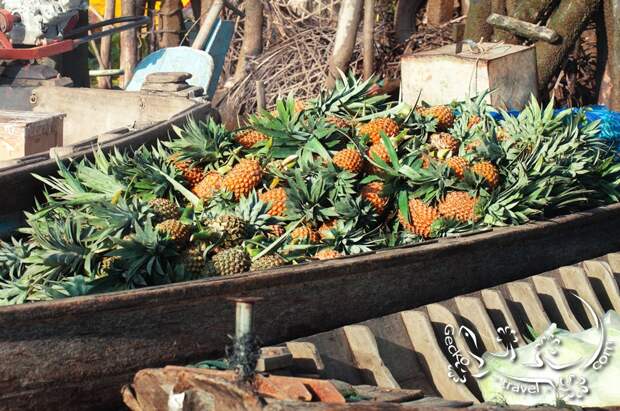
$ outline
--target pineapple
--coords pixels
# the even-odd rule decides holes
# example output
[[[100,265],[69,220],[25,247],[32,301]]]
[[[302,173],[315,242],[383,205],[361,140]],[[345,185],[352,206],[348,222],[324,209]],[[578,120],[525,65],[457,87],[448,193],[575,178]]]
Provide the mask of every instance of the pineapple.
[[[460,144],[460,142],[450,134],[445,132],[435,133],[431,134],[430,138],[430,142],[431,146],[438,150],[447,150],[453,154],[457,154]]]
[[[333,163],[341,169],[349,171],[356,174],[362,171],[363,163],[363,158],[357,149],[347,148],[337,152],[333,158]]]
[[[491,188],[495,188],[499,184],[500,178],[499,172],[496,166],[491,163],[487,161],[482,161],[477,163],[472,166],[471,171],[478,175],[482,176]]]
[[[288,198],[285,188],[278,187],[266,191],[260,194],[259,197],[260,201],[270,204],[271,206],[268,212],[269,215],[274,216],[283,216],[286,209],[286,203]]]
[[[335,116],[329,116],[326,118],[326,122],[335,126],[338,128],[342,129],[346,129],[350,127],[351,127],[351,123],[347,120],[343,118]]]
[[[370,183],[363,186],[361,190],[361,196],[372,205],[375,210],[378,214],[383,214],[387,206],[388,202],[388,198],[381,195],[384,187],[383,183],[379,181],[375,181]]]
[[[155,215],[154,221],[158,222],[162,222],[166,220],[174,220],[179,218],[181,214],[177,205],[172,201],[168,199],[161,198],[157,198],[152,200],[148,203],[151,209]]]
[[[243,159],[229,171],[224,178],[222,183],[224,188],[233,193],[236,200],[246,196],[260,183],[263,175],[263,171],[259,161],[251,159]]]
[[[271,269],[279,267],[286,265],[286,260],[280,256],[276,254],[267,255],[262,257],[251,263],[250,271],[255,271]]]
[[[483,120],[477,115],[472,115],[468,118],[467,127],[469,130],[481,122]]]
[[[428,205],[418,199],[410,199],[408,205],[411,222],[408,222],[404,215],[399,212],[398,219],[405,229],[417,235],[428,239],[432,233],[432,226],[434,222],[440,218],[439,211],[434,207]]]
[[[307,225],[305,226],[301,226],[292,231],[291,236],[294,243],[305,242],[315,244],[320,242],[320,237],[319,233],[311,228],[311,227]]]
[[[329,231],[333,229],[336,226],[337,220],[333,219],[325,222],[319,227],[318,232],[321,239],[325,239],[329,234]]]
[[[220,236],[221,242],[221,246],[225,248],[230,248],[241,244],[245,239],[247,228],[246,222],[240,217],[233,215],[226,214],[224,215],[220,215],[210,220],[207,224],[207,228],[211,231],[216,233]]]
[[[213,197],[214,193],[218,191],[222,188],[223,182],[223,177],[217,172],[209,172],[198,184],[193,187],[192,191],[203,201],[207,202]]]
[[[286,230],[280,225],[271,225],[267,228],[269,229],[269,234],[268,234],[270,238],[279,238],[285,234]]]
[[[451,108],[447,106],[444,105],[440,106],[436,106],[428,108],[422,108],[417,111],[424,116],[436,118],[437,122],[438,128],[442,130],[446,130],[452,127],[455,117],[453,112]]]
[[[119,264],[122,258],[118,256],[106,256],[103,257],[99,266],[98,276],[101,277],[109,276],[113,271]]]
[[[392,119],[388,118],[377,118],[363,125],[359,129],[359,135],[368,135],[373,145],[382,142],[381,133],[382,132],[388,137],[395,137],[400,131],[398,123]]]
[[[465,223],[470,221],[474,222],[478,220],[478,216],[476,214],[477,199],[466,192],[458,192],[454,191],[447,194],[443,200],[439,202],[438,207],[439,212],[443,217]]]
[[[370,148],[367,153],[367,157],[376,162],[376,158],[378,158],[385,162],[385,163],[390,164],[390,158],[387,149],[383,143],[373,144]],[[366,169],[367,173],[372,174],[380,174],[383,172],[380,168],[369,162],[366,162]]]
[[[192,187],[199,183],[204,177],[204,169],[201,167],[193,165],[191,161],[187,160],[177,161],[173,159],[177,156],[173,155],[171,158],[176,169],[180,172],[183,177],[189,184]]]
[[[497,127],[496,130],[496,138],[498,142],[503,142],[509,140],[511,137],[507,131],[503,128],[501,127]]]
[[[427,169],[430,167],[431,161],[431,155],[430,157],[427,153],[423,153],[421,156],[422,161],[422,165],[421,165],[423,169]]]
[[[463,179],[465,171],[468,169],[468,163],[466,159],[462,157],[452,157],[446,160],[446,164],[451,168],[454,173],[459,179]]]
[[[341,253],[333,249],[329,248],[325,248],[320,250],[316,253],[314,257],[320,260],[326,260],[341,257],[342,255]]]
[[[235,141],[242,146],[247,149],[249,149],[259,142],[264,141],[269,139],[266,135],[255,130],[250,129],[237,133],[234,138]]]
[[[217,276],[227,276],[242,273],[249,270],[251,263],[250,257],[244,249],[240,247],[236,247],[234,248],[226,249],[216,254],[212,259],[213,267]]]
[[[182,264],[183,264],[187,272],[195,276],[199,276],[205,274],[205,269],[206,261],[204,257],[204,253],[205,249],[204,245],[196,245],[198,246],[193,246],[185,250],[181,257]]]
[[[155,229],[159,232],[165,234],[169,238],[179,247],[183,246],[184,244],[188,242],[192,233],[192,226],[184,224],[180,221],[175,219],[168,219],[156,225]]]

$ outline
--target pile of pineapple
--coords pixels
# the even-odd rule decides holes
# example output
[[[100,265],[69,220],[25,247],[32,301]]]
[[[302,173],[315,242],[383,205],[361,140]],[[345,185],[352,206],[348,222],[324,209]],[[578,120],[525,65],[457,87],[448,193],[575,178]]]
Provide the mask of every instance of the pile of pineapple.
[[[375,78],[365,81],[343,75],[335,88],[303,103],[291,97],[279,100],[274,111],[253,114],[247,128],[231,132],[211,120],[204,122],[191,121],[170,140],[129,152],[97,152],[92,160],[58,164],[58,177],[37,177],[46,184],[45,198],[27,217],[27,224],[11,242],[0,244],[0,302],[7,304],[66,297],[263,270],[316,259],[321,260],[420,242],[428,239],[495,226],[521,224],[560,213],[618,201],[620,169],[609,146],[597,137],[599,124],[586,122],[583,113],[568,111],[553,113],[553,102],[543,109],[534,99],[517,118],[487,106],[485,94],[476,99],[447,106],[407,105],[380,94]]]

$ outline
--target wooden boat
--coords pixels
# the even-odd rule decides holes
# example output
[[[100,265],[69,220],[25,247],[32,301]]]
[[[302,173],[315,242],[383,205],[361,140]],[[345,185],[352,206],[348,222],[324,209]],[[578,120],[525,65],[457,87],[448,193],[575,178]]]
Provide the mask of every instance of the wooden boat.
[[[264,344],[276,344],[466,294],[620,250],[620,203],[583,212],[517,227],[497,229],[468,236],[447,238],[417,246],[383,250],[362,255],[222,278],[209,279],[132,291],[0,308],[0,409],[66,409],[70,403],[72,409],[111,409],[120,404],[120,387],[130,381],[137,370],[171,364],[187,364],[222,354],[233,331],[234,307],[227,298],[241,296],[263,297],[256,310],[256,327]],[[398,382],[400,374],[394,370],[395,377]]]
[[[206,99],[159,93],[135,93],[116,90],[88,89],[45,85],[28,87],[0,86],[0,110],[40,113],[60,113],[64,115],[63,134],[63,146],[0,163],[0,184],[7,194],[0,204],[0,237],[8,235],[19,224],[23,211],[31,208],[33,204],[33,193],[41,192],[41,182],[31,177],[32,173],[48,175],[56,171],[56,158],[78,158],[91,154],[94,148],[100,147],[106,150],[115,147],[121,149],[153,142],[168,135],[173,124],[181,125],[190,117],[202,119],[215,113]]]
[[[457,331],[464,325],[478,336],[480,346],[491,352],[500,353],[507,351],[497,331],[507,326],[514,331],[518,347],[527,345],[526,337],[532,339],[531,328],[540,334],[554,322],[560,328],[576,333],[597,326],[595,316],[601,318],[609,309],[620,313],[620,252],[616,252],[502,285],[404,311],[302,338],[287,344],[296,361],[304,361],[305,367],[312,363],[314,371],[323,378],[341,380],[354,385],[370,385],[388,389],[420,389],[427,396],[439,396],[446,400],[479,403],[482,399],[476,380],[470,376],[476,373],[477,362],[470,354],[473,344]],[[454,344],[460,354],[470,364],[468,381],[465,385],[454,381],[448,371],[450,365],[455,363],[453,351],[447,350],[445,330],[448,325],[454,330]],[[587,303],[593,311],[586,308]]]

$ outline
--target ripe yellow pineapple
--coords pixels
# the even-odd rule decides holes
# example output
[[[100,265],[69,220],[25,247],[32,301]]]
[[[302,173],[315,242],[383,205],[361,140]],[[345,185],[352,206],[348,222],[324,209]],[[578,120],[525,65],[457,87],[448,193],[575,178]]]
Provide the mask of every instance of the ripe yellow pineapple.
[[[368,151],[367,155],[371,160],[376,161],[376,157],[384,161],[385,163],[390,164],[390,158],[387,149],[383,143],[373,144]],[[368,161],[366,164],[366,171],[370,174],[379,174],[383,171]]]
[[[278,238],[285,234],[286,231],[284,227],[280,225],[271,225],[267,228],[269,228],[269,237],[272,238]]]
[[[466,159],[462,157],[452,157],[446,160],[446,164],[452,169],[455,174],[459,179],[463,179],[465,171],[468,167],[468,163]]]
[[[194,186],[192,190],[201,200],[205,201],[209,201],[212,197],[214,193],[222,188],[223,181],[223,177],[217,172],[209,172],[204,178],[201,182]]]
[[[318,231],[321,238],[321,239],[325,239],[329,233],[329,231],[335,227],[338,220],[334,219],[329,221],[325,222],[319,227]]]
[[[291,237],[294,242],[306,242],[314,244],[320,242],[320,237],[319,233],[311,228],[311,227],[307,225],[305,226],[301,226],[297,228],[291,232]]]
[[[315,254],[315,258],[319,259],[320,260],[324,260],[336,258],[337,258],[343,255],[342,254],[335,250],[330,248],[325,248],[320,250]]]
[[[443,217],[461,222],[477,221],[479,217],[476,214],[477,199],[466,192],[459,192],[455,191],[453,192],[449,192],[438,205],[438,210]]]
[[[473,115],[469,117],[467,125],[467,128],[470,129],[481,122],[483,120],[477,115]]]
[[[243,159],[231,169],[225,176],[222,183],[224,188],[233,193],[236,200],[246,196],[260,183],[263,175],[263,171],[259,161],[252,159]]]
[[[381,193],[384,187],[383,183],[379,181],[374,181],[362,187],[361,192],[362,197],[370,203],[371,203],[375,210],[378,214],[382,214],[385,210],[387,206],[388,202],[388,198],[381,195]]]
[[[286,209],[287,194],[284,188],[278,187],[266,191],[260,194],[259,198],[262,202],[271,204],[271,208],[268,212],[269,215],[274,216],[283,216]]]
[[[445,132],[431,134],[430,139],[430,143],[435,149],[440,150],[447,150],[454,154],[458,153],[460,142],[450,134]]]
[[[500,178],[499,172],[496,166],[490,162],[486,161],[482,161],[473,165],[471,169],[474,173],[483,177],[491,188],[495,188],[499,184]]]
[[[432,117],[436,119],[438,123],[437,124],[439,129],[444,130],[449,129],[453,125],[455,117],[453,112],[451,108],[444,105],[418,109],[419,113],[425,116]]]
[[[340,168],[340,169],[347,170],[353,173],[358,173],[362,170],[363,166],[363,159],[361,154],[355,149],[347,148],[337,152],[334,156],[333,159],[334,164]]]
[[[197,184],[203,179],[204,175],[204,169],[198,166],[194,166],[189,160],[177,161],[175,159],[176,155],[174,155],[170,158],[173,163],[176,169],[181,173],[183,177],[192,187]]]
[[[398,123],[392,119],[388,118],[379,118],[371,121],[363,125],[359,129],[359,133],[362,135],[368,135],[373,145],[382,142],[381,133],[382,132],[388,137],[395,137],[400,131]]]
[[[440,216],[439,211],[434,207],[428,205],[418,199],[411,199],[408,204],[410,218],[411,222],[407,222],[406,217],[399,212],[398,217],[400,222],[405,229],[417,235],[428,239],[431,235],[431,229],[433,224]]]
[[[242,146],[247,149],[251,148],[258,142],[267,140],[268,138],[266,135],[255,130],[249,129],[251,130],[246,130],[236,134],[234,138],[235,141]]]
[[[340,117],[334,116],[330,116],[326,118],[326,122],[335,126],[339,128],[344,129],[351,127],[351,123],[347,120]]]

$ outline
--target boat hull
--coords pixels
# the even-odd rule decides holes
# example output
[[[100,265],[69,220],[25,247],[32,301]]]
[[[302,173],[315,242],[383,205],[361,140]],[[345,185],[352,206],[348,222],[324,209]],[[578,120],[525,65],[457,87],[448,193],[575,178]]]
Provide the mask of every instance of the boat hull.
[[[110,409],[121,404],[120,390],[138,370],[172,364],[185,364],[221,354],[234,330],[234,307],[227,297],[254,296],[264,298],[256,307],[256,329],[264,344],[273,344],[330,330],[342,326],[413,308],[533,275],[620,249],[620,203],[528,225],[500,229],[459,238],[449,238],[409,248],[390,249],[369,254],[223,278],[196,281],[133,291],[0,308],[0,409]]]

